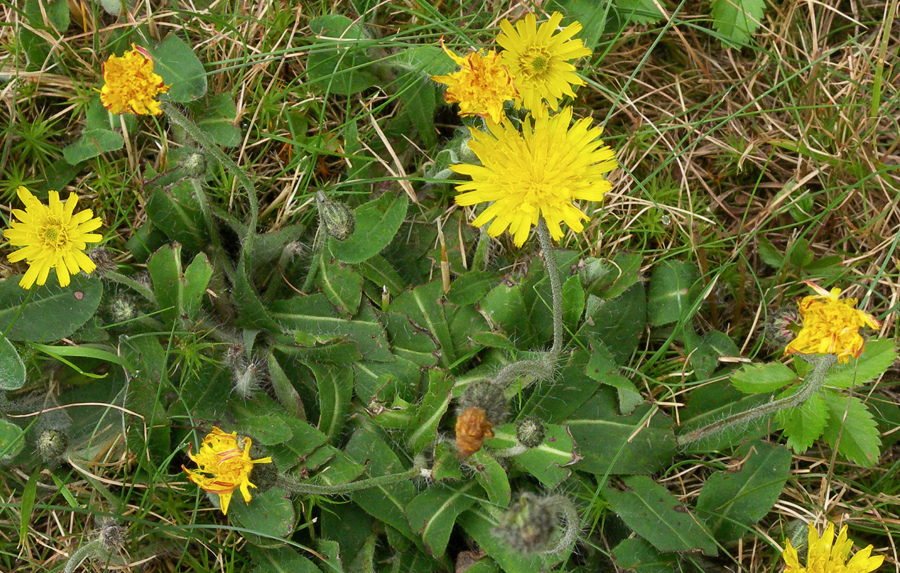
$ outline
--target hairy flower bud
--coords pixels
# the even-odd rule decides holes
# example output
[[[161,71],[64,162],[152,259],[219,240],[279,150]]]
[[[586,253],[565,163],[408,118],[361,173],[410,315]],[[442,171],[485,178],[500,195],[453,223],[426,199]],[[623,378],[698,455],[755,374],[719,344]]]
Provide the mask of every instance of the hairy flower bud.
[[[774,347],[783,348],[796,338],[802,327],[802,319],[797,308],[790,308],[780,310],[772,314],[767,321],[765,327],[765,338],[768,343]]]
[[[479,408],[484,411],[486,419],[492,424],[497,425],[504,422],[508,413],[507,401],[502,387],[487,381],[481,381],[470,385],[459,400],[457,413],[461,414],[471,408]]]
[[[493,534],[505,541],[510,547],[522,553],[529,554],[542,552],[550,546],[557,528],[558,520],[558,514],[552,502],[548,500],[529,493],[523,493],[516,502],[503,514],[497,527],[493,528]]]
[[[195,150],[188,153],[183,159],[181,163],[181,167],[187,175],[189,177],[193,179],[200,179],[204,177],[207,168],[205,156],[200,152]]]
[[[519,421],[517,424],[516,434],[518,442],[523,446],[530,449],[540,446],[543,442],[545,434],[545,425],[539,419],[529,416]]]
[[[321,191],[316,191],[316,200],[320,218],[324,225],[327,233],[339,241],[343,241],[352,235],[355,229],[355,220],[352,214],[343,203],[330,199]]]
[[[37,442],[38,450],[43,459],[48,461],[57,459],[63,455],[68,447],[68,436],[64,431],[52,428],[47,428],[39,436]]]
[[[264,493],[277,484],[279,476],[278,470],[274,462],[267,464],[254,464],[250,474],[250,480],[256,487],[258,493]]]

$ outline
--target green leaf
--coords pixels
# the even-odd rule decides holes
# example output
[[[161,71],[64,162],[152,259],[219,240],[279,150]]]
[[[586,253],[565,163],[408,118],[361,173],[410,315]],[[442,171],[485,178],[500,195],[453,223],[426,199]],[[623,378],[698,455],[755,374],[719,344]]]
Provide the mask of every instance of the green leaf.
[[[428,553],[438,558],[444,554],[457,517],[472,506],[481,490],[476,482],[470,481],[455,487],[439,483],[428,488],[409,503],[406,509],[409,524],[413,531],[421,535]]]
[[[734,387],[745,394],[756,394],[772,392],[780,389],[787,385],[799,381],[796,373],[784,364],[777,362],[772,363],[746,364],[732,374],[731,380]]]
[[[65,33],[70,23],[69,6],[65,0],[27,0],[24,4],[24,11],[27,17],[29,24],[43,30],[48,30],[47,23],[60,34]]]
[[[241,143],[241,131],[235,124],[237,120],[237,109],[229,93],[221,93],[209,98],[202,107],[196,119],[197,127],[216,144],[223,147],[235,147]]]
[[[897,357],[896,342],[892,339],[876,339],[866,341],[863,351],[858,360],[852,360],[847,364],[835,364],[829,370],[825,379],[824,385],[840,388],[848,388],[865,384],[882,375],[893,363]]]
[[[180,324],[179,320],[183,312],[183,300],[184,296],[183,289],[181,255],[181,245],[176,243],[167,245],[157,251],[150,259],[147,264],[148,270],[153,282],[154,292],[161,316],[169,326]]]
[[[633,531],[648,541],[661,552],[701,550],[705,555],[716,555],[717,545],[709,530],[663,487],[646,476],[631,476],[622,478],[622,487],[615,487],[610,483],[603,488],[604,494],[611,507]]]
[[[377,84],[378,80],[371,65],[372,58],[368,54],[363,41],[367,38],[364,29],[345,16],[329,14],[310,20],[309,26],[316,39],[307,58],[306,68],[310,83],[317,85],[321,89],[337,95],[351,95],[364,90]]]
[[[347,265],[333,259],[326,262],[326,256],[318,257],[319,263],[319,271],[316,277],[316,283],[329,300],[345,318],[350,318],[358,311],[361,300],[363,278]]]
[[[837,447],[837,452],[850,461],[866,468],[873,468],[879,459],[881,444],[880,435],[872,414],[861,400],[855,397],[847,397],[836,391],[825,389],[821,394],[827,406],[830,419],[824,430],[823,437],[832,448]]]
[[[306,420],[306,414],[304,405],[297,391],[284,371],[276,358],[274,353],[269,353],[267,361],[269,373],[269,378],[276,396],[279,402],[291,416],[304,421]]]
[[[664,15],[653,0],[615,0],[616,7],[620,15],[632,22],[639,24],[653,24],[663,19]]]
[[[593,397],[578,409],[566,422],[577,445],[577,452],[583,459],[577,463],[577,469],[600,475],[609,473],[622,474],[650,473],[657,471],[669,463],[675,451],[675,442],[670,419],[647,404],[639,405],[630,416],[620,416],[616,390],[608,386],[601,386]]]
[[[171,425],[165,407],[161,402],[161,397],[171,390],[172,386],[166,375],[166,352],[155,337],[141,336],[121,337],[119,347],[120,353],[134,368],[129,374],[125,403],[126,408],[139,416],[125,416],[125,428],[129,451],[139,452],[138,462],[153,472],[171,456]]]
[[[760,24],[766,8],[763,0],[712,0],[711,11],[714,28],[722,35],[721,40],[727,47],[739,48],[749,45],[752,34],[756,31]]]
[[[0,418],[0,460],[10,460],[21,452],[24,446],[24,432],[20,427]]]
[[[38,478],[43,468],[37,467],[29,477],[23,489],[20,506],[19,542],[19,546],[25,545],[27,539],[27,535],[32,518],[37,487]]]
[[[467,461],[470,466],[474,467],[476,480],[484,489],[491,503],[498,507],[505,508],[509,506],[511,495],[510,483],[507,473],[497,460],[481,448],[469,457]]]
[[[619,374],[615,359],[607,347],[600,341],[592,340],[590,344],[592,352],[588,364],[584,366],[584,374],[590,378],[604,384],[616,388],[619,405],[619,413],[623,415],[630,415],[636,406],[644,402],[643,397],[633,383],[627,378]],[[593,392],[596,386],[590,386]],[[569,380],[571,378],[567,377],[563,379]]]
[[[347,420],[347,414],[349,410],[353,392],[353,377],[351,364],[334,364],[324,365],[308,361],[305,365],[312,370],[315,376],[317,385],[320,414],[318,429],[326,435],[332,443],[338,438]]]
[[[24,386],[26,379],[26,368],[17,351],[10,341],[5,336],[0,336],[0,390],[17,390]]]
[[[460,461],[458,457],[456,449],[447,442],[442,441],[435,444],[434,458],[434,462],[432,466],[432,476],[435,481],[449,480],[453,481],[462,480],[463,478]]]
[[[778,412],[775,417],[776,423],[783,431],[784,435],[788,437],[788,445],[795,453],[802,454],[821,436],[829,419],[829,414],[825,402],[820,393],[815,393],[799,407]],[[796,391],[784,392],[785,396]]]
[[[185,180],[173,185],[170,192],[158,187],[150,195],[145,206],[147,213],[155,228],[162,230],[171,240],[181,243],[189,250],[195,252],[201,252],[208,242],[208,238],[203,224],[202,214],[192,194],[193,190],[189,181]]]
[[[571,476],[573,465],[580,460],[572,435],[566,426],[554,424],[547,424],[543,444],[513,457],[515,465],[537,478],[543,485],[552,489]],[[486,440],[486,444],[497,450],[512,448],[518,443],[515,424],[505,424],[494,429],[495,436]]]
[[[615,299],[601,299],[592,295],[589,296],[586,306],[584,323],[578,332],[578,338],[587,344],[592,340],[598,340],[604,343],[620,365],[626,365],[637,348],[646,325],[647,315],[647,302],[643,284],[637,283]]]
[[[758,252],[760,257],[763,262],[772,267],[779,269],[784,265],[784,257],[774,246],[771,242],[762,235],[757,235],[758,247]]]
[[[235,270],[235,283],[232,293],[232,298],[238,310],[238,326],[277,332],[281,331],[281,327],[275,321],[267,308],[261,301],[253,281],[251,271],[248,267],[248,260],[252,259],[255,236],[251,234],[244,239],[244,247]]]
[[[585,293],[582,287],[581,281],[578,276],[571,276],[562,284],[562,304],[564,324],[569,328],[574,331],[578,326],[585,307]]]
[[[694,375],[697,380],[708,380],[718,367],[720,357],[740,357],[740,352],[732,339],[727,334],[713,330],[703,334],[697,347],[689,349],[690,353],[691,365],[694,369]]]
[[[434,124],[434,116],[437,103],[436,92],[436,86],[429,76],[424,76],[414,73],[409,73],[398,78],[397,95],[403,103],[402,109],[407,115],[413,126],[427,148],[435,147],[437,143],[437,131]],[[436,48],[432,46],[426,46],[426,48]]]
[[[692,290],[698,279],[698,273],[695,265],[691,263],[670,260],[666,260],[656,266],[653,271],[650,282],[647,305],[649,321],[653,326],[660,326],[678,321],[686,317],[693,305],[695,297]]]
[[[606,26],[608,10],[610,9],[609,3],[592,0],[556,0],[555,5],[559,7],[562,13],[583,24],[583,31],[575,37],[582,39],[585,46],[592,49],[596,46]],[[565,18],[561,24],[565,26],[571,23],[569,19]],[[548,14],[550,8],[548,4]]]
[[[446,299],[453,304],[461,306],[474,304],[484,298],[499,281],[500,277],[496,273],[484,271],[473,271],[462,275],[455,279],[451,284],[450,289],[446,294]]]
[[[199,253],[193,260],[184,272],[183,283],[184,281],[182,305],[190,321],[199,321],[201,304],[210,280],[213,274],[214,270],[210,264],[205,253]]]
[[[19,277],[12,277],[0,282],[0,333],[5,333],[9,341],[52,342],[69,336],[85,324],[96,313],[101,301],[103,288],[100,280],[81,273],[71,277],[71,283],[66,287],[60,287],[54,278],[49,278],[46,286],[35,286],[30,290],[25,290],[18,285]]]
[[[379,198],[364,204],[354,210],[355,230],[346,240],[338,241],[329,235],[328,244],[333,255],[338,259],[347,263],[360,263],[378,254],[393,240],[405,217],[408,205],[408,197],[404,194],[396,195],[386,193]]]
[[[677,565],[676,554],[664,554],[660,552],[644,539],[637,537],[632,537],[624,540],[616,546],[612,553],[615,564],[620,568],[638,573],[670,573],[678,570]]]
[[[247,504],[237,489],[231,499],[228,510],[228,517],[235,526],[248,530],[245,534],[254,545],[260,547],[277,548],[283,545],[283,538],[287,537],[293,530],[295,515],[292,502],[285,491],[277,486],[263,493],[251,489],[252,500]],[[212,497],[219,498],[213,494],[208,494]]]
[[[434,352],[429,348],[439,349],[441,362],[447,369],[456,361],[458,357],[444,308],[441,304],[442,286],[440,277],[427,284],[419,286],[402,294],[393,301],[390,308],[392,314],[401,313],[405,315],[400,321],[386,325],[392,337],[392,344],[404,348],[412,348],[412,344],[416,343],[415,349],[421,352]]]
[[[421,403],[417,409],[414,422],[407,432],[405,438],[409,451],[413,454],[417,454],[434,441],[436,437],[438,424],[449,406],[451,398],[451,392],[454,382],[452,378],[439,370],[431,370],[429,374],[429,384]]]
[[[769,512],[781,494],[784,485],[790,474],[791,453],[784,447],[758,440],[747,444],[734,453],[733,459],[742,466],[737,470],[718,471],[708,477],[700,492],[696,509],[697,515],[705,520],[705,525],[719,541],[732,541],[738,539]]]
[[[629,253],[617,253],[613,259],[605,259],[587,258],[584,263],[579,265],[579,275],[583,282],[586,292],[602,299],[616,298],[634,285],[641,277],[640,270],[642,259],[641,254]]]
[[[405,514],[405,508],[415,497],[417,493],[413,484],[409,482],[402,482],[387,486],[381,486],[352,493],[352,500],[374,517],[396,529],[408,539],[420,541],[410,527]],[[367,474],[372,477],[402,472],[406,469],[388,445],[373,431],[360,428],[353,435],[346,447],[346,453],[358,463],[367,464]]]
[[[99,156],[104,153],[121,149],[124,145],[124,137],[118,133],[108,130],[83,130],[80,140],[67,146],[63,150],[63,156],[68,163],[74,165],[91,158]]]
[[[511,278],[507,278],[494,287],[482,300],[480,304],[482,311],[494,326],[501,329],[512,338],[518,340],[528,340],[534,337],[534,328],[528,319],[523,292],[523,286],[521,282],[513,282]]]
[[[185,42],[173,33],[168,36],[162,43],[154,47],[146,47],[154,62],[154,72],[160,75],[165,83],[170,86],[165,98],[170,101],[180,103],[187,103],[203,97],[207,91],[206,71],[189,44]]]
[[[271,302],[270,311],[272,317],[286,327],[308,336],[326,336],[332,338],[346,338],[358,348],[360,354],[370,361],[391,362],[394,358],[390,351],[384,330],[371,306],[366,302],[362,304],[358,315],[350,321],[336,316],[336,311],[323,294],[316,294],[311,296]]]
[[[572,354],[569,362],[558,375],[557,383],[539,384],[520,411],[519,418],[526,416],[534,416],[548,423],[564,423],[568,416],[575,411],[591,397],[599,386],[599,380],[586,374],[588,356],[586,352],[576,349]]]
[[[290,547],[271,547],[264,549],[250,544],[249,548],[254,566],[253,573],[322,573],[314,563]]]

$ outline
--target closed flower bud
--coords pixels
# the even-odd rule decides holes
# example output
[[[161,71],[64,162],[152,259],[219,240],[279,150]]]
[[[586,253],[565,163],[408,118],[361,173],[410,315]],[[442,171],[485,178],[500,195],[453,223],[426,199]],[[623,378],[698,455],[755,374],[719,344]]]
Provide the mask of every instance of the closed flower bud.
[[[57,459],[63,455],[68,447],[68,435],[63,431],[58,429],[48,428],[39,435],[37,442],[38,450],[43,459],[48,461]]]
[[[126,539],[127,529],[118,525],[114,519],[109,519],[101,525],[99,536],[101,546],[107,553],[112,554],[118,553],[124,545]]]
[[[517,423],[516,435],[518,442],[523,446],[530,449],[540,446],[543,442],[545,434],[545,425],[539,419],[532,417],[527,417]]]
[[[256,491],[263,494],[277,484],[279,476],[275,463],[269,463],[267,464],[254,464],[250,474],[250,482],[256,485]]]
[[[802,318],[796,308],[791,309],[784,309],[776,312],[770,316],[765,325],[765,337],[767,342],[771,345],[778,348],[783,348],[793,341],[802,328]]]
[[[181,167],[188,177],[195,179],[200,179],[205,176],[207,167],[204,155],[198,151],[190,151],[184,158],[181,163]]]
[[[507,401],[502,387],[487,381],[481,381],[470,385],[459,400],[457,413],[461,414],[471,408],[479,408],[484,411],[485,419],[494,425],[502,424],[506,418],[508,411]]]
[[[501,517],[498,526],[493,529],[493,534],[502,539],[512,548],[521,553],[530,554],[542,552],[552,545],[557,527],[558,515],[553,503],[545,499],[529,493],[524,493],[519,498]]]
[[[343,203],[329,199],[321,190],[316,193],[316,200],[320,218],[323,223],[328,234],[339,241],[343,241],[352,235],[355,229],[355,220],[352,214]]]

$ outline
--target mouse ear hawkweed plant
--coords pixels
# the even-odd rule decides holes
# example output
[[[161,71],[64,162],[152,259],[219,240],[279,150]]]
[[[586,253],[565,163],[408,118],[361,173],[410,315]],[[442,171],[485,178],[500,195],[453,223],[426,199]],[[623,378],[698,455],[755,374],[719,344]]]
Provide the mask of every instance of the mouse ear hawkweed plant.
[[[98,229],[102,224],[100,219],[94,217],[90,209],[74,213],[78,198],[73,192],[63,204],[57,191],[50,191],[48,204],[44,205],[24,187],[18,187],[17,196],[25,205],[25,210],[15,209],[11,211],[16,220],[11,221],[10,228],[3,233],[11,246],[22,248],[8,255],[9,262],[26,261],[29,266],[18,285],[28,290],[35,284],[44,285],[51,270],[55,269],[60,286],[69,286],[71,276],[82,271],[88,274],[96,270],[96,265],[84,252],[88,244],[102,241],[102,235],[90,232]]]
[[[154,63],[145,49],[132,44],[132,50],[127,52],[121,57],[113,55],[103,64],[103,75],[105,83],[100,92],[101,102],[108,111],[114,114],[130,113],[140,115],[158,115],[162,113],[159,102],[155,99],[158,94],[167,93],[169,88],[158,74],[153,72]]]
[[[500,23],[502,32],[495,41],[504,48],[500,55],[514,81],[519,94],[515,101],[517,109],[524,106],[537,118],[548,115],[542,101],[547,100],[550,110],[556,111],[561,98],[566,95],[574,97],[573,85],[578,86],[586,84],[575,72],[576,67],[569,62],[578,58],[591,55],[591,50],[583,45],[580,39],[571,38],[582,30],[581,23],[575,22],[562,29],[559,34],[554,34],[563,17],[561,13],[555,11],[548,21],[537,27],[535,14],[529,14],[514,26],[506,19]]]
[[[503,109],[504,102],[513,100],[518,93],[510,75],[497,53],[493,49],[484,54],[479,51],[474,51],[462,58],[444,46],[442,40],[441,45],[444,50],[460,67],[458,71],[448,75],[432,76],[433,81],[449,86],[444,95],[446,103],[458,103],[460,107],[459,116],[478,116],[490,119],[493,123],[499,123],[504,116]]]
[[[791,545],[790,540],[786,540],[786,546],[782,555],[786,565],[784,573],[869,573],[878,569],[884,561],[884,556],[871,556],[873,545],[868,546],[855,554],[848,563],[847,558],[853,546],[853,541],[848,538],[847,525],[842,526],[836,541],[834,535],[835,524],[829,523],[821,537],[813,524],[809,524],[808,549],[805,567],[801,566],[797,550]]]

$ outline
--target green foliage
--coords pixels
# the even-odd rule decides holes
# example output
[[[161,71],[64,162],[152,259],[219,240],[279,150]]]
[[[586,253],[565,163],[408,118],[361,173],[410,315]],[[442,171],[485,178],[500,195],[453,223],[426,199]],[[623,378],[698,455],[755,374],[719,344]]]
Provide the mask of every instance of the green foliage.
[[[4,336],[0,340],[0,389],[5,390],[17,390],[26,384],[26,369],[16,349],[10,341]]]
[[[738,48],[749,45],[750,38],[760,25],[765,11],[765,3],[761,0],[712,0],[711,7],[714,28],[721,34],[721,41],[728,46]]]

